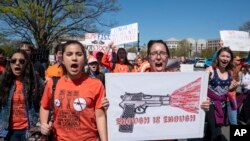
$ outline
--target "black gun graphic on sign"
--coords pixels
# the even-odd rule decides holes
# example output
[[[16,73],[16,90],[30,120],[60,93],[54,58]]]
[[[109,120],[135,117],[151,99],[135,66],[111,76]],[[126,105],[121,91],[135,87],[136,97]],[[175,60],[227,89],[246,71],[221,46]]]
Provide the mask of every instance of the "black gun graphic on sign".
[[[141,93],[128,93],[126,92],[125,94],[121,96],[122,101],[119,105],[122,109],[123,107],[123,112],[121,118],[126,118],[124,119],[130,118],[134,118],[135,116],[135,114],[143,114],[145,113],[147,108],[150,107],[155,107],[166,106],[170,104],[170,96],[168,95],[164,96],[158,95],[148,95]],[[128,124],[130,125],[120,125],[119,127],[119,131],[122,132],[132,133],[133,131],[133,124]]]

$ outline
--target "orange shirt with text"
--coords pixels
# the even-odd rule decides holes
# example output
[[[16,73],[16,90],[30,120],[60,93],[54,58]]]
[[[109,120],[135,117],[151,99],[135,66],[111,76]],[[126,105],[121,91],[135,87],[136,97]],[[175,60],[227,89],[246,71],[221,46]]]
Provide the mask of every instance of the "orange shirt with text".
[[[15,82],[15,87],[16,85],[12,99],[12,108],[11,106],[12,113],[10,118],[11,128],[12,129],[17,130],[26,129],[28,126],[27,118],[27,114],[25,110],[25,100],[23,90],[23,83],[17,80]]]
[[[113,67],[114,63],[110,62],[107,54],[104,54],[103,58],[102,59],[102,64],[109,69],[114,73],[121,73],[134,72],[132,67],[130,71],[130,69],[128,65],[126,64],[116,63],[115,66],[114,70]]]
[[[98,140],[96,120],[95,113],[95,109],[99,109],[102,108],[102,103],[101,99],[104,98],[105,94],[104,86],[102,85],[101,81],[95,78],[91,78],[87,76],[84,76],[76,80],[72,80],[68,79],[64,76],[59,79],[57,83],[56,88],[54,95],[54,120],[53,127],[55,135],[55,139],[61,141],[61,140],[68,141],[96,141]],[[46,109],[49,109],[52,85],[53,81],[49,80],[45,88],[41,103],[41,106]]]

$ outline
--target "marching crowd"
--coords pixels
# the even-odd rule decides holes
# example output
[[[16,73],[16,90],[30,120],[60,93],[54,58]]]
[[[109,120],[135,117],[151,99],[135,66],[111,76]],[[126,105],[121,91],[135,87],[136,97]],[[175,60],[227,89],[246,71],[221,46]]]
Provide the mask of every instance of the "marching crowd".
[[[37,62],[32,62],[30,55],[34,49],[31,43],[25,42],[21,43],[18,49],[10,55],[8,60],[5,59],[4,51],[0,49],[0,140],[13,141],[24,141],[31,138],[30,130],[35,127],[40,123],[39,131],[49,139],[48,136],[51,135],[50,139],[56,140],[95,141],[99,140],[104,141],[108,141],[107,132],[106,110],[109,108],[109,101],[105,96],[105,73],[123,73],[158,72],[179,71],[178,67],[171,67],[171,65],[167,65],[170,55],[169,49],[164,41],[160,40],[149,40],[147,47],[147,57],[143,58],[141,55],[137,55],[135,61],[131,63],[127,58],[127,51],[123,48],[117,49],[111,44],[106,52],[98,52],[97,54],[87,56],[84,46],[78,41],[71,40],[56,46],[54,52],[56,62],[51,63],[47,68]],[[221,127],[227,125],[237,125],[239,120],[243,124],[250,124],[250,108],[249,104],[250,100],[249,94],[250,86],[250,68],[247,64],[240,65],[239,56],[234,57],[233,52],[227,47],[221,47],[212,65],[205,70],[209,72],[208,93],[207,100],[202,102],[201,108],[206,111],[206,120],[207,126],[202,140],[207,141],[222,141],[227,140],[221,132]]]

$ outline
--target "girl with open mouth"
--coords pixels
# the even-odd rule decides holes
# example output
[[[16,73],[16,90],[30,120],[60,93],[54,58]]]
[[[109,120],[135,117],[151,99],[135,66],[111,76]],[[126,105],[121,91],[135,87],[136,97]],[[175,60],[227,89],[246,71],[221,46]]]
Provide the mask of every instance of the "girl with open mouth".
[[[40,108],[41,130],[42,134],[48,135],[52,129],[55,140],[73,141],[74,140],[78,141],[83,140],[97,141],[99,138],[103,141],[107,141],[107,134],[106,119],[105,112],[103,106],[103,100],[105,96],[105,92],[104,87],[101,81],[95,78],[92,78],[87,74],[83,72],[84,67],[87,63],[86,54],[84,47],[80,42],[71,40],[62,45],[62,63],[64,75],[58,80],[54,94],[54,99],[53,112],[53,125],[48,119],[53,81],[49,80],[46,85],[42,99]]]
[[[7,62],[5,71],[0,78],[0,134],[0,138],[3,136],[4,140],[13,141],[27,141],[27,135],[29,135],[28,130],[35,126],[38,121],[38,116],[40,97],[42,93],[43,87],[43,83],[36,79],[35,72],[27,54],[27,53],[21,50],[16,50],[11,54],[10,58]]]
[[[216,57],[217,58],[213,61],[212,66],[206,69],[210,72],[208,87],[208,97],[211,99],[210,110],[206,113],[207,129],[204,137],[203,140],[218,140],[222,141],[227,140],[224,135],[223,135],[221,130],[222,126],[224,126],[228,124],[227,117],[228,113],[227,108],[227,100],[229,99],[232,104],[232,108],[233,107],[237,108],[236,104],[230,96],[229,91],[237,87],[237,83],[239,83],[232,79],[234,65],[233,64],[233,54],[230,48],[228,47],[222,47],[218,52]]]

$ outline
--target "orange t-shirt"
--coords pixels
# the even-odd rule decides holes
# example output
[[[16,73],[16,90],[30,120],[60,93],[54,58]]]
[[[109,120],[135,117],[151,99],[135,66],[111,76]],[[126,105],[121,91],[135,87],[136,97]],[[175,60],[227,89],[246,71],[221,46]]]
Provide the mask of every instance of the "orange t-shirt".
[[[54,76],[59,77],[61,77],[63,74],[63,70],[62,66],[59,66],[56,64],[53,65],[48,67],[46,71],[45,72],[45,76],[46,78],[50,78]]]
[[[131,70],[130,70],[128,65],[116,63],[115,66],[114,70],[111,72],[118,73],[125,73],[133,71]]]
[[[72,80],[68,79],[63,75],[57,82],[56,89],[54,95],[54,120],[53,127],[55,135],[55,140],[78,141],[96,141],[98,140],[96,120],[95,113],[95,109],[99,109],[102,108],[102,103],[101,99],[105,96],[105,92],[104,87],[100,80],[86,76],[84,76],[76,80]],[[49,109],[50,103],[50,98],[52,90],[52,85],[53,81],[49,80],[45,88],[41,102],[41,106],[46,109]]]
[[[133,69],[131,66],[131,71],[128,65],[127,64],[123,64],[117,63],[115,64],[115,68],[112,70],[114,63],[110,62],[108,58],[108,55],[106,54],[105,53],[102,59],[102,63],[105,67],[109,68],[112,72],[117,73],[122,73],[133,72],[132,68]]]
[[[17,130],[24,129],[28,127],[27,116],[27,114],[25,110],[25,100],[23,90],[23,83],[17,80],[16,79],[15,84],[16,85],[12,99],[12,112],[10,120],[11,125],[11,129]]]

